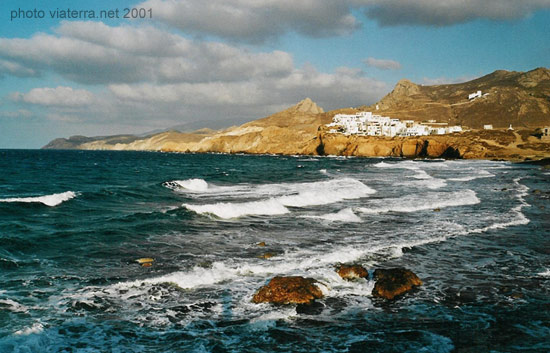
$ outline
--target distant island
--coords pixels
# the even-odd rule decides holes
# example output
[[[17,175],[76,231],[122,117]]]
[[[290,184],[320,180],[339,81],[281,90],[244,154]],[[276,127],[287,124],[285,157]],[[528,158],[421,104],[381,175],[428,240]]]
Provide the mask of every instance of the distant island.
[[[203,129],[190,132],[182,132],[173,130],[155,133],[148,136],[123,135],[96,137],[77,136],[55,139],[42,148],[49,149],[118,150],[271,154],[337,155],[375,157],[381,156],[485,159],[520,160],[538,160],[550,157],[550,69],[539,68],[528,72],[512,72],[500,70],[466,83],[428,86],[419,85],[406,80],[399,81],[392,92],[373,105],[341,109],[326,112],[310,99],[306,98],[294,106],[265,118],[252,121],[239,126],[218,130]],[[405,122],[411,126],[432,125],[456,127],[450,134],[424,133],[409,134],[405,136],[369,133],[357,134],[335,134],[334,116],[358,115],[371,112]]]

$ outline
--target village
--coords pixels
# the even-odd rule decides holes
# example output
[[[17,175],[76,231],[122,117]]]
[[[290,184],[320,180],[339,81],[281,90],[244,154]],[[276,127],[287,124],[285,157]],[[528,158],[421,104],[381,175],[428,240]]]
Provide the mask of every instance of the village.
[[[446,123],[437,122],[434,120],[418,123],[412,120],[404,120],[376,115],[371,112],[359,112],[355,114],[338,114],[333,117],[332,123],[326,125],[329,129],[329,133],[341,133],[347,135],[380,136],[397,137],[440,135],[463,132],[462,126],[450,126]]]

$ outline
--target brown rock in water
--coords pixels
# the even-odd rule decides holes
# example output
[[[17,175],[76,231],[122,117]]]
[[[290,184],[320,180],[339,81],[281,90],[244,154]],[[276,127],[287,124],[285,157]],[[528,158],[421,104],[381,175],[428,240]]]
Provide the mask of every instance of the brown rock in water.
[[[343,279],[350,280],[361,278],[365,278],[368,277],[368,272],[363,266],[357,265],[342,265],[338,268],[337,272]]]
[[[265,253],[257,257],[264,259],[268,259],[273,257],[276,255],[273,253],[268,252],[266,253]]]
[[[310,304],[316,299],[322,298],[323,294],[317,285],[316,286],[317,281],[311,278],[306,278],[299,276],[282,277],[278,276],[272,279],[268,284],[260,288],[253,297],[252,301],[255,303],[291,304]]]
[[[258,243],[257,246],[261,247],[265,247],[266,245],[266,243],[262,241],[263,242]]]
[[[422,285],[422,281],[418,277],[418,276],[411,271],[403,268],[394,268],[392,269],[377,269],[374,273],[374,278],[376,282],[372,294],[373,296],[383,298],[390,300],[411,290],[415,287]]]

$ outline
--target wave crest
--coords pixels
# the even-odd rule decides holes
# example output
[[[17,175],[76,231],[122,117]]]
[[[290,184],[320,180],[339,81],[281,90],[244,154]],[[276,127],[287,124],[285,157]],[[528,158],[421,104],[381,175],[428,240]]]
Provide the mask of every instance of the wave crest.
[[[198,205],[184,204],[183,206],[195,212],[202,214],[208,213],[224,219],[232,218],[236,218],[247,215],[278,215],[288,213],[287,207],[302,207],[326,205],[352,199],[358,199],[377,192],[360,181],[352,178],[344,178],[308,183],[276,184],[259,185],[255,190],[252,190],[248,193],[263,196],[271,195],[270,198],[261,200],[244,202],[221,202],[213,204]],[[281,196],[272,196],[277,194]]]
[[[31,197],[17,198],[12,198],[0,199],[0,202],[10,203],[14,202],[23,203],[41,203],[47,206],[54,207],[77,196],[76,192],[70,191],[60,193],[42,196]]]

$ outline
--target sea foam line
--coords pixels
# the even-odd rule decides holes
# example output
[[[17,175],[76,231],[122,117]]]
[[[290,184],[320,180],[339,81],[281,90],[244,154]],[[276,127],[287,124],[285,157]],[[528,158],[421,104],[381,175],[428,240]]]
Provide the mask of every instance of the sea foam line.
[[[25,203],[41,203],[48,206],[52,207],[56,206],[77,196],[77,193],[70,191],[60,193],[42,196],[30,197],[16,198],[12,198],[0,199],[0,202],[10,203],[14,202]]]
[[[513,180],[514,183],[519,191],[516,197],[520,204],[514,207],[510,211],[516,215],[516,218],[504,223],[495,223],[486,227],[475,229],[468,232],[471,233],[481,233],[486,232],[490,230],[502,229],[518,225],[527,225],[531,221],[524,215],[522,211],[524,207],[530,207],[530,205],[525,201],[524,197],[528,195],[529,187],[520,183],[521,177]]]
[[[183,204],[184,207],[197,213],[202,214],[212,214],[223,219],[236,218],[247,215],[280,215],[290,212],[287,207],[295,207],[299,208],[304,207],[326,205],[352,199],[358,199],[372,194],[377,191],[369,187],[358,180],[351,178],[344,178],[310,183],[278,184],[270,184],[258,186],[258,194],[262,196],[273,194],[283,194],[283,195],[262,200],[243,202],[221,202],[201,205]]]
[[[383,203],[383,206],[365,207],[356,208],[358,211],[367,214],[378,214],[392,212],[412,213],[418,211],[434,209],[439,208],[454,207],[479,204],[481,202],[473,190],[468,189],[460,192],[429,192],[422,195],[422,199],[415,194],[405,196],[400,198],[383,199],[378,203]]]

